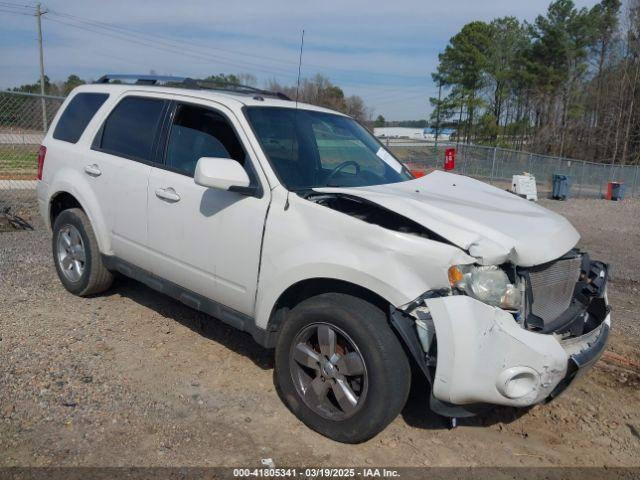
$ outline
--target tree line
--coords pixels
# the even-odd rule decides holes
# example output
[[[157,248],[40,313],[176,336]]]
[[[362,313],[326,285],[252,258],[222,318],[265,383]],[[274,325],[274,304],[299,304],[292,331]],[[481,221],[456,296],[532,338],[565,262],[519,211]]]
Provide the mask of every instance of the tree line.
[[[287,86],[279,83],[275,80],[268,80],[266,89],[283,93],[293,100],[297,97],[300,102],[313,104],[336,110],[349,115],[365,123],[371,115],[371,111],[365,104],[362,98],[356,95],[346,96],[340,87],[332,83],[328,77],[317,73],[314,77],[301,79],[300,86],[294,85]],[[232,74],[219,73],[205,77],[203,80],[212,84],[222,86],[230,84],[242,84],[255,87],[257,83],[256,77],[248,73]],[[77,86],[88,83],[77,75],[73,74],[68,77],[66,81],[52,82],[45,75],[45,94],[66,96]],[[11,89],[14,91],[40,94],[40,83],[36,82],[32,84],[27,84]]]
[[[524,149],[538,153],[589,160],[627,164],[640,163],[640,87],[640,0],[628,0],[623,8],[620,0],[603,0],[591,8],[577,8],[571,0],[556,0],[530,24],[511,17],[502,17],[489,22],[476,21],[466,24],[450,41],[439,57],[439,65],[432,78],[441,89],[440,98],[430,98],[433,108],[431,122],[454,128],[460,141]]]

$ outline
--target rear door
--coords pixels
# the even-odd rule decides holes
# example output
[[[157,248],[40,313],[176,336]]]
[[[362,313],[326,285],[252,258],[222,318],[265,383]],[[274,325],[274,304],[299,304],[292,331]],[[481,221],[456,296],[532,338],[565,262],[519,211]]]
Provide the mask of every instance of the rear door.
[[[163,166],[156,165],[151,170],[148,192],[148,223],[149,247],[163,259],[157,263],[157,274],[187,289],[248,315],[253,314],[263,229],[269,201],[268,189],[260,188],[265,179],[260,179],[254,155],[246,146],[248,142],[235,116],[224,107],[213,103],[209,107],[185,102],[175,102],[168,131]],[[229,162],[241,162],[259,193],[253,196],[196,185],[193,179],[196,163],[200,157],[213,157],[228,158]]]
[[[105,205],[109,205],[108,212],[112,249],[116,256],[150,271],[153,264],[153,256],[148,252],[146,223],[147,215],[147,189],[151,166],[155,163],[162,121],[170,102],[164,99],[140,94],[127,94],[121,98],[103,123],[94,140],[92,148],[94,150],[91,161],[85,167],[85,172],[103,186],[100,202]]]

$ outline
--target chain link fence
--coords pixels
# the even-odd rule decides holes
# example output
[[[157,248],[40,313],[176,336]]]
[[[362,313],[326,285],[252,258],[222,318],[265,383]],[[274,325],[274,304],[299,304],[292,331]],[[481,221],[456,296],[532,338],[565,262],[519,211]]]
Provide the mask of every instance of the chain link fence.
[[[613,180],[625,184],[627,196],[640,196],[640,166],[602,164],[542,155],[506,149],[473,145],[458,145],[455,172],[477,178],[503,188],[509,188],[512,175],[528,172],[535,176],[540,195],[548,194],[551,190],[552,175],[557,173],[569,175],[571,184],[571,195],[577,197],[603,198],[607,191],[607,183]],[[4,91],[0,93],[0,223],[4,218],[12,221],[35,211],[33,191],[37,172],[37,152],[47,129],[64,100],[63,97]],[[382,139],[389,149],[412,169],[428,171],[443,168],[445,148],[457,147],[453,144],[440,143],[437,147],[424,141],[406,139]]]
[[[33,190],[36,186],[37,164],[37,152],[49,125],[65,98],[7,91],[0,93],[0,231],[8,225],[24,227],[23,217],[27,219],[34,210],[34,201]]]
[[[564,158],[548,156],[513,150],[475,145],[458,145],[454,173],[470,176],[507,189],[511,184],[512,176],[528,172],[535,177],[539,195],[549,195],[552,190],[552,174],[568,175],[571,187],[571,197],[604,198],[609,182],[614,181],[624,184],[626,197],[640,196],[640,165],[623,165],[596,163]],[[444,164],[444,152],[446,148],[456,148],[456,144],[441,144],[437,146],[423,142],[396,139],[385,142],[391,151],[395,154],[412,169],[428,171],[435,169],[442,169]]]

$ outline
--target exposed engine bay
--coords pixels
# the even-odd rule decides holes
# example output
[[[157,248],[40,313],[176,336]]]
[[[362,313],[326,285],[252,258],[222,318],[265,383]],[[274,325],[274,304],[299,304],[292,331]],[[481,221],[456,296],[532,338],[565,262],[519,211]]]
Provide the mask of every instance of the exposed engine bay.
[[[423,226],[399,214],[377,204],[364,199],[349,195],[343,194],[320,194],[315,192],[311,192],[305,196],[307,200],[341,212],[368,223],[378,225],[384,228],[404,233],[417,235],[426,238],[447,243],[449,242]]]

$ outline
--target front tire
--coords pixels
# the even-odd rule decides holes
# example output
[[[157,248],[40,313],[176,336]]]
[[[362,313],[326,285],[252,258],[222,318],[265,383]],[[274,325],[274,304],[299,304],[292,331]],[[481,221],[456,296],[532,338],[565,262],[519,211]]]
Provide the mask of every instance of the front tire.
[[[109,288],[113,280],[113,274],[104,266],[95,235],[89,220],[84,211],[78,208],[63,210],[56,218],[53,226],[52,247],[55,267],[61,282],[68,291],[79,296],[86,296],[99,293]]]
[[[276,350],[275,365],[276,383],[281,397],[290,410],[310,428],[332,439],[347,443],[358,443],[368,440],[383,430],[400,412],[404,406],[410,389],[411,373],[408,359],[400,343],[388,324],[386,316],[379,308],[359,298],[344,294],[328,293],[310,298],[302,302],[291,311],[280,333]]]

